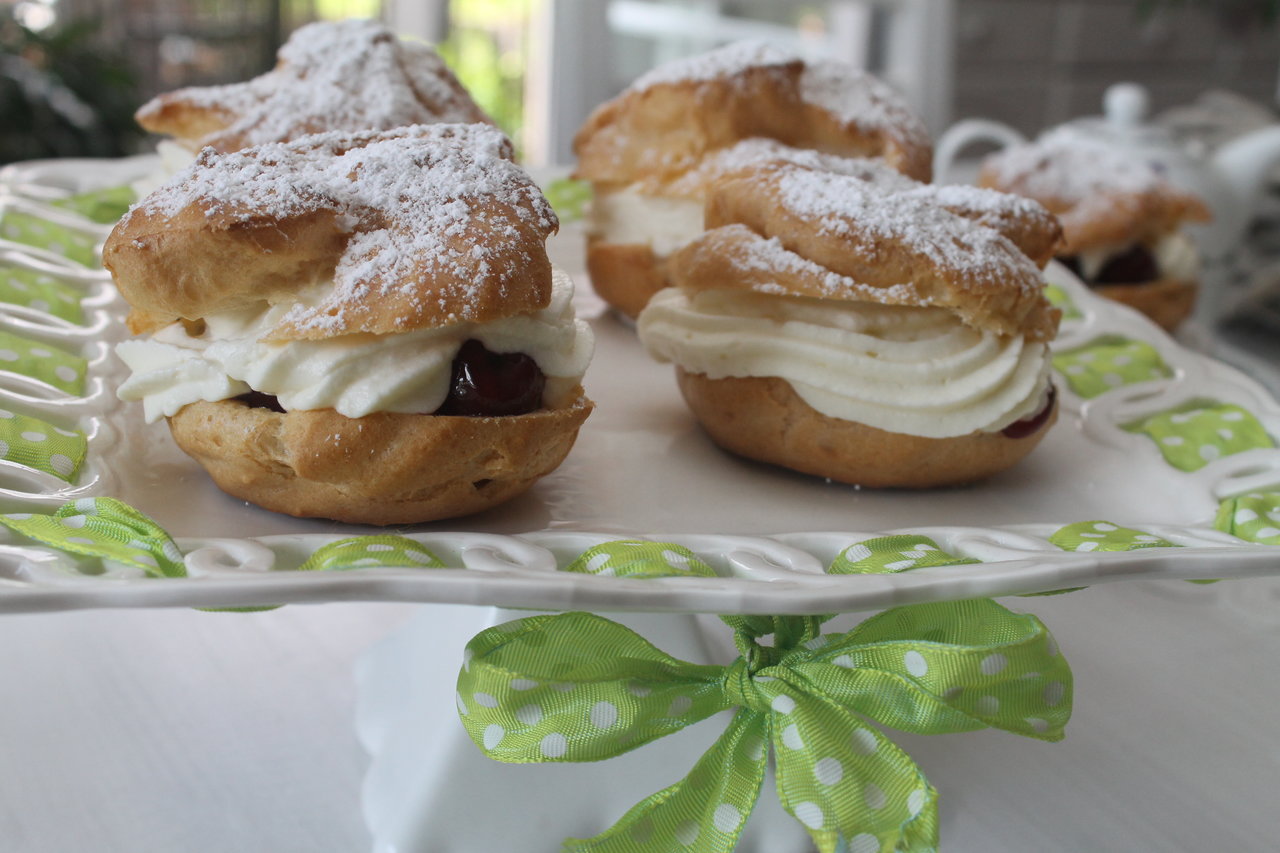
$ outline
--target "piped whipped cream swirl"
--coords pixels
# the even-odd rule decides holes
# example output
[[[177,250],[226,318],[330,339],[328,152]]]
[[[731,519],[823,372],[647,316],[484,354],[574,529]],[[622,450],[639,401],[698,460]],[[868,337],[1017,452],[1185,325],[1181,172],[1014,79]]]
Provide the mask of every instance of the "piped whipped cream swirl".
[[[332,408],[351,419],[377,412],[430,414],[444,402],[450,389],[452,360],[464,342],[473,338],[496,353],[524,353],[533,359],[546,377],[543,405],[553,407],[571,403],[593,352],[594,338],[588,325],[573,316],[573,283],[561,270],[554,271],[551,302],[541,311],[484,324],[467,323],[390,335],[351,334],[320,340],[269,342],[261,340],[294,304],[284,304],[206,317],[204,333],[193,337],[181,323],[170,325],[149,338],[121,342],[115,350],[133,373],[118,389],[120,399],[143,402],[148,423],[177,413],[183,406],[200,400],[219,401],[253,391],[274,395],[286,411]],[[322,298],[326,288],[316,287],[310,301]]]
[[[708,290],[690,296],[675,288],[657,294],[637,320],[640,338],[652,356],[713,379],[732,377],[778,377],[787,381],[808,405],[825,415],[899,433],[938,439],[998,430],[1039,410],[1047,393],[1050,366],[1047,345],[970,328],[945,309],[771,295],[733,290]]]

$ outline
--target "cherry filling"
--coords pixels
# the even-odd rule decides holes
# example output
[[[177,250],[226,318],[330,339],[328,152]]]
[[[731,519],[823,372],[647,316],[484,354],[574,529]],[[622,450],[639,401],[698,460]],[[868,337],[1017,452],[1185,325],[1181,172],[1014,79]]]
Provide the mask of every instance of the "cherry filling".
[[[263,408],[280,413],[285,413],[276,396],[256,391],[251,391],[233,398],[251,408]]]
[[[1159,268],[1155,257],[1146,246],[1136,245],[1109,259],[1092,279],[1085,279],[1081,262],[1078,256],[1061,257],[1057,259],[1089,285],[1118,284],[1136,284],[1154,281],[1159,278]]]
[[[435,414],[469,416],[510,416],[530,413],[541,408],[545,377],[533,359],[522,353],[501,354],[490,352],[480,341],[472,339],[465,342],[454,358],[449,396]]]
[[[1056,387],[1050,383],[1045,403],[1037,413],[1029,417],[1017,421],[1004,428],[1001,433],[1009,438],[1018,439],[1027,437],[1034,434],[1040,430],[1048,420],[1053,410],[1056,398]]]
[[[449,396],[433,414],[440,415],[491,417],[527,414],[541,408],[545,377],[532,358],[522,353],[500,354],[491,352],[475,339],[465,342],[453,360]],[[281,413],[285,411],[275,396],[256,390],[233,398],[251,408],[262,408]]]

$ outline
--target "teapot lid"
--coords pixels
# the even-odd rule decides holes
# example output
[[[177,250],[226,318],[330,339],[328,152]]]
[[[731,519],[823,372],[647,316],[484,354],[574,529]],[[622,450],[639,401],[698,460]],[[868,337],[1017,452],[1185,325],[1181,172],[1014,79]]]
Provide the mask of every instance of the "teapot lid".
[[[1150,99],[1147,89],[1138,83],[1124,82],[1111,85],[1105,92],[1103,100],[1104,115],[1074,119],[1056,130],[1066,130],[1094,141],[1132,149],[1176,149],[1175,140],[1166,128],[1148,122]]]

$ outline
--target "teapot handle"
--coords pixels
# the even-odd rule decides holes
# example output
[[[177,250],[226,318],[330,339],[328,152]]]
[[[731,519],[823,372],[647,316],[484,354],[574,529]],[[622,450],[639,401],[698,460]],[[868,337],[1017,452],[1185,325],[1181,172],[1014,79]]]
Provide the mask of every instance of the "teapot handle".
[[[988,142],[995,143],[1002,147],[1009,147],[1027,142],[1026,138],[1015,129],[999,122],[983,119],[968,119],[955,123],[943,133],[936,144],[933,166],[935,183],[950,183],[957,156],[968,146],[976,142]]]

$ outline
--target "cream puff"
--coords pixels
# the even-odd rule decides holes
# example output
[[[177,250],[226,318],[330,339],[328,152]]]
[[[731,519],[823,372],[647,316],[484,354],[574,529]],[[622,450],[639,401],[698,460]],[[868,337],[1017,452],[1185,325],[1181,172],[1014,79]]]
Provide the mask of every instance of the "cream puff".
[[[436,124],[382,132],[322,134],[225,153],[205,149],[194,164],[125,215],[106,242],[103,260],[130,307],[129,327],[144,338],[123,342],[116,351],[133,373],[118,391],[123,400],[142,400],[148,421],[165,417],[179,446],[199,461],[224,491],[277,512],[372,524],[414,523],[480,511],[517,495],[561,463],[591,408],[580,382],[593,348],[590,328],[572,315],[572,283],[547,260],[545,241],[559,226],[550,206],[528,176],[513,162],[510,141],[490,126]]]
[[[490,122],[430,45],[399,39],[379,22],[363,20],[311,23],[296,30],[279,50],[276,68],[249,81],[227,85],[182,88],[151,99],[136,112],[135,119],[146,130],[170,137],[157,145],[165,174],[150,181],[147,192],[187,164],[205,146],[224,152],[270,142],[284,142],[317,132],[383,130],[418,124]]]
[[[926,180],[930,177],[932,146],[923,124],[888,85],[849,65],[831,62],[808,63],[788,51],[763,43],[740,43],[703,55],[665,65],[639,78],[624,93],[596,109],[575,136],[576,176],[591,182],[595,196],[588,219],[587,266],[594,288],[607,302],[627,316],[635,317],[653,294],[668,284],[664,268],[667,256],[702,232],[701,218],[706,186],[723,172],[749,162],[785,158],[784,150],[808,150],[834,163],[847,157],[878,157],[908,176]]]
[[[984,160],[978,183],[983,186],[1036,199],[1060,219],[1066,239],[1059,259],[1100,295],[1136,308],[1167,330],[1172,331],[1193,312],[1199,276],[1199,255],[1193,240],[1182,230],[1186,223],[1207,221],[1211,215],[1201,199],[1172,185],[1159,165],[1134,152],[1107,143],[1085,139],[1075,132],[1053,131],[1034,142],[1004,150]]]
[[[1028,200],[976,188],[940,188],[907,181],[866,160],[869,173],[881,172],[881,181],[826,172],[784,162],[753,166],[711,186],[705,206],[706,233],[672,254],[668,267],[675,287],[656,295],[638,319],[639,337],[652,356],[675,364],[682,394],[712,440],[736,454],[842,482],[875,487],[931,487],[969,483],[1010,467],[1034,448],[1056,417],[1047,343],[1055,336],[1060,313],[1045,298],[1041,271],[1061,237],[1052,215]]]

